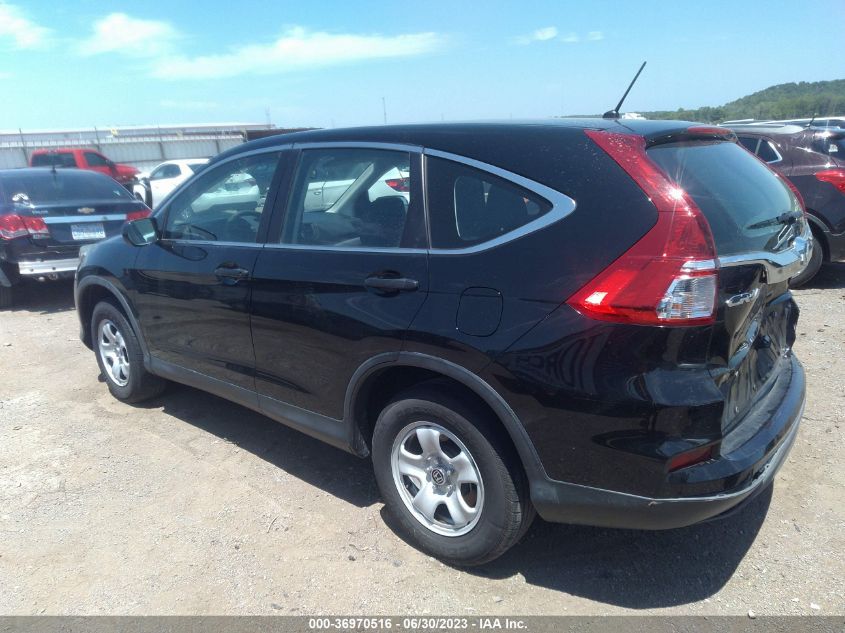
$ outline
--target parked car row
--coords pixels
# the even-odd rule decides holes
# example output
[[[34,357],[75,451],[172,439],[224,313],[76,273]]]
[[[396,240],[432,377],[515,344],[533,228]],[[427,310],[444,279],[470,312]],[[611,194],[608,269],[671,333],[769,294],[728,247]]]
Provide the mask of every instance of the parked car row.
[[[383,499],[410,543],[452,564],[475,565],[497,558],[522,537],[536,513],[550,521],[643,529],[674,528],[716,518],[741,506],[771,483],[795,439],[805,400],[805,372],[792,352],[798,314],[788,283],[802,274],[813,251],[811,227],[796,188],[749,152],[730,129],[673,121],[563,119],[535,124],[446,124],[312,131],[262,139],[225,152],[181,184],[147,216],[123,224],[122,236],[84,245],[74,287],[82,341],[93,351],[109,391],[121,401],[136,402],[159,395],[171,380],[220,395],[363,458],[371,457]],[[772,149],[787,157],[786,145],[778,137]],[[21,219],[27,242],[40,240]],[[752,150],[764,160],[759,138]]]

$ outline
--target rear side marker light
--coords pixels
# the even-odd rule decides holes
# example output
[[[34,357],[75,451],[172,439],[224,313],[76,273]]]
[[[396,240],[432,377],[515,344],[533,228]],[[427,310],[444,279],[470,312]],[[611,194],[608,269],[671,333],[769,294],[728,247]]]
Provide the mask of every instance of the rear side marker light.
[[[38,217],[25,216],[21,216],[14,214],[0,216],[0,239],[9,240],[15,239],[20,237],[31,236],[37,238],[44,238],[50,236],[49,230],[44,220]]]
[[[841,169],[830,169],[817,172],[814,176],[820,181],[830,183],[836,187],[840,192],[845,193],[845,170]]]
[[[603,131],[587,130],[586,134],[628,173],[659,211],[657,222],[641,239],[571,297],[566,303],[587,316],[599,320],[646,325],[697,325],[713,323],[718,282],[715,245],[709,225],[700,210],[686,192],[671,181],[647,155],[645,138],[639,136]]]
[[[714,450],[714,446],[709,446],[701,447],[680,453],[670,458],[667,464],[667,470],[671,472],[710,460],[713,456]]]
[[[147,209],[141,210],[127,213],[126,217],[126,221],[129,222],[139,219],[149,217],[151,210]]]

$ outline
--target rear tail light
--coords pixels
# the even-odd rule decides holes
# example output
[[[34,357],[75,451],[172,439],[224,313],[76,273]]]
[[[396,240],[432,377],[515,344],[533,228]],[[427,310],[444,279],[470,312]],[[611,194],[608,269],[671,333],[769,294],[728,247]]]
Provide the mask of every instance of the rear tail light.
[[[24,224],[29,234],[34,237],[49,237],[50,233],[44,219],[37,217],[30,217],[24,216],[23,218]]]
[[[714,450],[714,445],[701,447],[680,453],[674,456],[668,461],[667,466],[668,471],[671,472],[710,460],[713,456]]]
[[[0,239],[9,240],[29,235],[33,237],[40,238],[49,237],[49,230],[44,220],[38,217],[25,216],[21,216],[14,214],[0,216]]]
[[[802,195],[795,185],[793,184],[791,180],[782,175],[777,172],[774,172],[790,189],[797,199],[800,205],[802,211],[806,214],[806,205]]]
[[[845,170],[841,169],[830,169],[817,172],[814,176],[820,181],[830,183],[836,187],[840,192],[845,193]]]
[[[590,130],[585,133],[621,166],[647,195],[658,211],[658,221],[638,242],[572,296],[567,303],[589,317],[601,320],[647,325],[696,325],[712,323],[714,319],[718,276],[715,245],[709,225],[700,210],[689,196],[666,176],[647,155],[645,139],[640,136]]]
[[[385,183],[391,188],[396,191],[401,192],[409,192],[409,180],[408,176],[403,178],[394,178],[385,180]]]
[[[135,211],[127,213],[126,217],[126,221],[129,222],[139,219],[147,217],[150,215],[151,211],[150,209],[143,209],[141,210]]]

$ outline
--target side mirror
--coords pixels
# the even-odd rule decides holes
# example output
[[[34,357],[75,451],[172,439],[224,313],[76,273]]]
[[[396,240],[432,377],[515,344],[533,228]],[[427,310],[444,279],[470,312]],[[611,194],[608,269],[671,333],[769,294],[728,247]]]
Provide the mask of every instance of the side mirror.
[[[126,223],[123,228],[123,237],[131,244],[135,246],[144,246],[155,243],[160,239],[160,235],[155,218],[151,217],[142,218]]]

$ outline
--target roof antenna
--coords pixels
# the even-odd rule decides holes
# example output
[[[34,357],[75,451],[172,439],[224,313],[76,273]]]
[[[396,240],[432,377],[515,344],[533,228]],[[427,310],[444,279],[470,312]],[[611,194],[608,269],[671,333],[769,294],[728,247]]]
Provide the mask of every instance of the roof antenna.
[[[619,102],[614,109],[604,113],[602,118],[607,119],[618,119],[620,116],[619,111],[623,104],[628,94],[640,75],[647,62],[644,61],[626,90]]]

